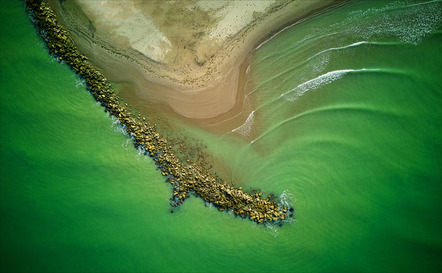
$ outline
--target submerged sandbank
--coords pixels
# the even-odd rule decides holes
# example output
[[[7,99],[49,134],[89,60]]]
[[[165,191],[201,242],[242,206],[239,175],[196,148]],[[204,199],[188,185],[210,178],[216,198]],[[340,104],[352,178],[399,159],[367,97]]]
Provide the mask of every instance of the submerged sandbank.
[[[345,1],[323,0],[293,1],[178,1],[91,1],[77,0],[52,3],[63,22],[71,31],[80,51],[102,70],[106,77],[115,82],[121,83],[123,87],[120,94],[128,103],[133,105],[141,111],[156,108],[173,116],[219,133],[229,132],[243,123],[251,113],[253,102],[246,100],[244,83],[246,79],[247,56],[257,45],[284,27],[328,8],[340,4]]]

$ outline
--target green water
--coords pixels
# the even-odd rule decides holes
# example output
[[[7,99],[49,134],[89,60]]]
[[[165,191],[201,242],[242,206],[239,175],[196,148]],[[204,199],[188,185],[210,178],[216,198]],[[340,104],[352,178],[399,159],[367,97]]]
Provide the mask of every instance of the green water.
[[[97,105],[74,73],[51,59],[33,28],[20,2],[2,0],[0,10],[1,29],[0,88],[1,95],[0,272],[140,272],[439,272],[442,268],[442,63],[441,1],[409,2],[359,1],[308,20],[281,33],[260,47],[252,56],[248,83],[254,111],[245,126],[223,136],[216,136],[188,127],[190,134],[198,135],[219,158],[225,158],[232,169],[231,179],[239,179],[244,186],[278,194],[294,206],[296,220],[279,227],[267,227],[220,212],[192,196],[171,215],[168,200],[172,191],[150,160],[140,156],[101,107]]]

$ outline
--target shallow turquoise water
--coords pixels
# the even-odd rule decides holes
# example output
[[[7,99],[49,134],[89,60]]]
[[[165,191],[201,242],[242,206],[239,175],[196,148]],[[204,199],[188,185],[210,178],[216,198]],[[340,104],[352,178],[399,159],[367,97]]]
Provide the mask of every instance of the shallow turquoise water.
[[[192,197],[171,215],[168,200],[172,191],[150,160],[139,156],[119,129],[87,92],[78,77],[64,65],[60,65],[48,55],[19,2],[3,1],[1,5],[1,56],[0,60],[1,106],[0,259],[1,271],[26,272],[37,271],[166,272],[439,272],[442,267],[442,171],[442,62],[441,1],[423,3],[371,1],[359,1],[311,19],[281,33],[260,47],[252,56],[248,82],[254,111],[246,126],[224,136],[216,136],[188,127],[189,133],[200,137],[218,157],[226,159],[232,170],[232,178],[245,186],[281,195],[294,206],[296,220],[281,227],[264,227],[205,206],[201,200]]]

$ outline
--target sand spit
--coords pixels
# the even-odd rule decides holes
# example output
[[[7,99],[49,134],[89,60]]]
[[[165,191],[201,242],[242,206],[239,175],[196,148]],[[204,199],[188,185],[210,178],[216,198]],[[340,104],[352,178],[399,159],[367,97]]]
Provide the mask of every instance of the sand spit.
[[[61,20],[71,31],[80,51],[92,61],[111,81],[127,83],[131,86],[122,96],[128,101],[140,100],[147,101],[163,109],[170,109],[173,114],[206,128],[222,133],[228,132],[244,123],[252,109],[245,104],[244,78],[247,67],[244,63],[249,53],[261,42],[288,24],[344,1],[326,0],[214,1],[145,1],[133,0],[123,1],[103,0],[99,1],[75,0],[52,3]]]
[[[28,0],[26,4],[33,21],[38,30],[40,35],[46,43],[51,54],[61,61],[65,62],[86,81],[87,89],[109,114],[117,118],[133,140],[135,148],[141,149],[147,155],[151,157],[173,188],[172,206],[179,206],[191,193],[215,205],[220,211],[231,210],[236,214],[244,218],[248,217],[257,223],[270,222],[280,222],[288,217],[287,213],[294,211],[285,207],[280,208],[271,196],[261,198],[262,193],[258,192],[247,193],[240,187],[235,187],[229,184],[208,172],[203,160],[199,162],[191,162],[185,163],[177,157],[176,152],[170,144],[169,140],[158,133],[156,125],[151,119],[132,113],[128,105],[123,103],[103,74],[84,56],[78,50],[69,32],[59,23],[55,14],[47,4],[38,0]]]

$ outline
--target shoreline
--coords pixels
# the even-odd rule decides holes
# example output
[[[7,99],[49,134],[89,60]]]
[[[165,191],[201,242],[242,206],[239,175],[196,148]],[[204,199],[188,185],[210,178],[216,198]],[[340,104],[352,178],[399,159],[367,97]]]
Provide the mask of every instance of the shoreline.
[[[168,115],[177,120],[220,134],[230,133],[234,129],[242,125],[250,114],[253,108],[253,101],[244,101],[249,90],[244,89],[247,78],[246,71],[250,55],[269,39],[286,28],[328,10],[344,4],[349,1],[330,0],[329,1],[288,2],[262,15],[260,19],[253,21],[237,32],[233,38],[224,42],[222,46],[207,63],[200,67],[184,70],[170,65],[153,62],[149,63],[145,56],[140,55],[136,56],[129,51],[114,50],[79,31],[80,27],[70,16],[69,12],[63,11],[63,7],[58,7],[56,11],[61,17],[64,25],[68,26],[73,32],[74,39],[80,51],[88,57],[96,66],[101,67],[105,76],[113,82],[127,83],[121,95],[129,104],[138,105],[137,109],[142,113],[151,111],[152,107]],[[148,109],[144,109],[140,102],[148,102]],[[262,33],[268,33],[263,38]],[[297,8],[300,4],[305,6]],[[150,72],[153,68],[154,73]]]
[[[243,218],[247,218],[258,223],[272,222],[282,224],[281,221],[289,217],[293,217],[293,209],[284,207],[280,208],[274,200],[275,196],[271,195],[261,199],[262,193],[255,190],[250,193],[243,191],[242,187],[237,187],[230,185],[215,175],[211,174],[204,158],[191,162],[185,158],[179,157],[180,151],[172,147],[174,141],[159,134],[155,121],[132,112],[128,105],[123,103],[109,82],[97,68],[83,55],[79,52],[72,39],[71,34],[60,25],[54,12],[44,2],[37,0],[27,0],[26,5],[31,18],[41,37],[48,47],[50,53],[60,61],[63,61],[86,81],[86,88],[103,107],[106,112],[118,119],[133,141],[135,148],[140,149],[154,160],[156,165],[173,189],[173,195],[170,200],[173,207],[181,205],[187,199],[191,193],[207,202],[212,203],[219,211],[232,210],[237,215]]]

